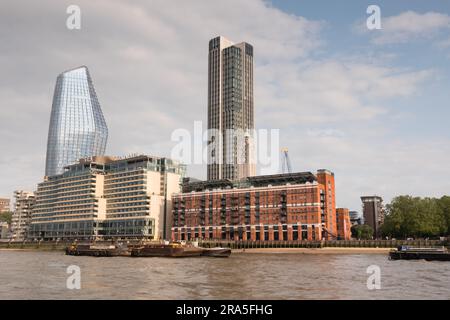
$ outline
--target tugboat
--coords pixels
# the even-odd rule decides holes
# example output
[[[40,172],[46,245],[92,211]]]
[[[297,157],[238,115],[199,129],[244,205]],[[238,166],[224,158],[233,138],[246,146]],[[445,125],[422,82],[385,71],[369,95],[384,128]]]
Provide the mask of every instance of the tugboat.
[[[66,255],[81,256],[107,257],[122,256],[130,256],[130,251],[128,246],[120,244],[82,244],[74,243],[66,248]]]
[[[401,246],[396,249],[391,250],[389,253],[389,258],[392,260],[418,260],[422,259],[428,261],[450,261],[450,252],[444,247],[414,248],[416,247]]]

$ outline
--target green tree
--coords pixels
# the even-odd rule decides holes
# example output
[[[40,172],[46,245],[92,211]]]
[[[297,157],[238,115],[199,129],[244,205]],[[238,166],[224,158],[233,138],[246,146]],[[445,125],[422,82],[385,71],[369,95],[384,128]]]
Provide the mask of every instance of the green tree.
[[[8,211],[4,212],[1,212],[0,215],[0,221],[3,222],[5,221],[10,224],[12,219],[12,212]]]
[[[445,234],[448,235],[450,235],[450,196],[444,196],[438,200],[438,203],[442,212],[443,218],[443,220],[445,221],[446,227],[445,225],[446,230]]]
[[[373,228],[368,225],[355,225],[351,227],[352,236],[355,238],[364,240],[368,240],[373,238],[374,231]]]
[[[423,198],[407,196],[398,196],[391,201],[386,207],[387,211],[384,223],[381,229],[383,235],[386,236],[401,238],[414,237],[436,237],[448,233],[448,224],[443,207],[447,206],[450,210],[450,203],[443,204],[440,199],[432,198]]]

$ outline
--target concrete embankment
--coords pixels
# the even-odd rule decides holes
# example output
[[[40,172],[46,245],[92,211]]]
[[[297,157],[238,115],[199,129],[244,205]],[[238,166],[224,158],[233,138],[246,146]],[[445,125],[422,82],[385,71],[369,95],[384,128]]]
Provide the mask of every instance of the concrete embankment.
[[[12,242],[0,242],[0,250],[27,250],[25,251],[31,250],[36,251],[34,250],[47,251],[63,251],[68,245],[68,243],[57,243],[53,242],[39,243],[34,243]]]
[[[387,254],[391,248],[346,248],[342,247],[338,248],[325,247],[323,248],[261,248],[239,249],[233,249],[232,254]],[[64,251],[66,245],[57,244],[51,245],[44,245],[38,246],[34,244],[16,245],[7,246],[3,244],[0,244],[0,251]]]
[[[233,253],[294,253],[317,254],[385,254],[391,249],[403,245],[418,247],[424,247],[448,245],[449,244],[436,240],[360,240],[338,240],[328,241],[275,241],[269,242],[259,241],[255,242],[249,241],[199,241],[199,245],[206,248],[217,247],[224,247],[231,248]],[[54,250],[61,251],[71,244],[71,242],[62,241],[58,242],[43,241],[39,242],[0,242],[0,250],[31,250],[52,251]]]
[[[232,250],[232,253],[241,254],[277,254],[281,253],[286,254],[387,254],[392,248],[361,248],[329,247],[324,247],[322,248],[260,248],[240,249],[236,249]]]

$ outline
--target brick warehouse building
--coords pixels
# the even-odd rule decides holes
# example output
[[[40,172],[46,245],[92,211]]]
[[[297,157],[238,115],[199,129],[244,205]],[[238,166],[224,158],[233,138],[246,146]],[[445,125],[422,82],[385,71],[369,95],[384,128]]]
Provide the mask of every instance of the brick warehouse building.
[[[350,240],[351,238],[351,227],[352,225],[350,219],[349,209],[345,208],[337,208],[336,211],[337,227],[337,231],[338,239],[341,240]]]
[[[182,193],[172,195],[173,203],[173,217],[172,240],[188,240],[197,239],[257,241],[298,240],[316,240],[337,238],[337,224],[335,202],[335,193],[334,174],[327,170],[319,170],[316,175],[308,172],[248,177],[236,182],[227,180],[203,181],[190,182],[187,178],[183,184]]]

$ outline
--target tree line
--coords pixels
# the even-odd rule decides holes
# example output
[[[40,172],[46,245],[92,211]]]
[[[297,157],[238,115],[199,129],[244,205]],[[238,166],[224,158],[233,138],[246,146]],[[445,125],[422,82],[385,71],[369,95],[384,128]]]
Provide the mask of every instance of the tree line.
[[[435,237],[450,235],[450,196],[444,196],[440,198],[424,198],[408,196],[398,196],[391,201],[391,203],[386,205],[386,212],[384,224],[381,227],[381,235],[396,238],[406,238],[410,237],[417,238],[437,238]]]

